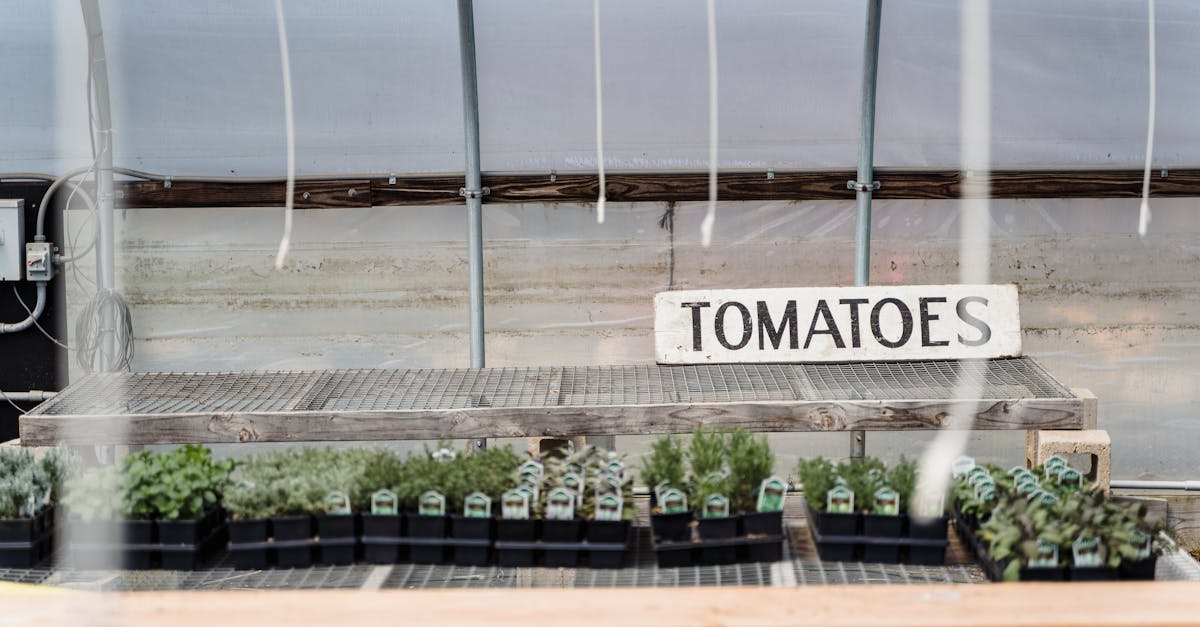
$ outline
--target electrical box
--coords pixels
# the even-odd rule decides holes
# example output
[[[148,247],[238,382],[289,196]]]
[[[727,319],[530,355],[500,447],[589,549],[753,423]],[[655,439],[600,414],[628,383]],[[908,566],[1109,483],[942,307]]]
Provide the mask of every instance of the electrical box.
[[[0,281],[19,281],[23,279],[23,252],[25,248],[24,215],[25,211],[23,199],[0,199]]]

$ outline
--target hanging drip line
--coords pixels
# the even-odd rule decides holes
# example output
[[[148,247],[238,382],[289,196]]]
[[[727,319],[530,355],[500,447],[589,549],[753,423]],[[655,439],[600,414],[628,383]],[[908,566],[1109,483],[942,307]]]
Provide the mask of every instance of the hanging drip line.
[[[1148,45],[1149,49],[1148,60],[1149,66],[1148,70],[1149,78],[1148,123],[1142,196],[1139,213],[1138,231],[1139,237],[1145,237],[1151,217],[1149,202],[1151,165],[1153,152],[1156,117],[1156,35],[1155,0],[1148,0]]]
[[[709,72],[709,197],[707,213],[701,225],[701,233],[702,245],[707,248],[711,243],[716,210],[718,179],[717,163],[718,153],[718,79],[715,9],[715,0],[707,0],[707,28]]]
[[[596,128],[597,161],[598,175],[597,224],[603,224],[605,220],[606,188],[606,183],[603,138],[603,108],[602,85],[602,51],[600,25],[600,0],[594,0],[594,72],[595,76]]]
[[[284,103],[287,149],[287,173],[285,197],[285,217],[284,228],[275,262],[275,269],[282,270],[289,250],[293,226],[293,201],[295,185],[295,148],[293,104],[289,52],[282,0],[275,0],[275,10],[280,53],[284,94]]]

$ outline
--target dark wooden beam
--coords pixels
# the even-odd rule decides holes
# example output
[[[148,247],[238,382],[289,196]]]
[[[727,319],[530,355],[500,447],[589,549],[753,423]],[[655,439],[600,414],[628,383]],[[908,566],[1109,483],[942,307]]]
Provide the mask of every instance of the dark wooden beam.
[[[296,183],[295,208],[452,205],[463,203],[458,191],[464,183],[461,174],[398,176],[393,184],[389,178],[301,180]],[[993,171],[991,178],[991,197],[1011,199],[1050,198],[1135,198],[1141,195],[1142,171],[1130,169],[1078,168],[1074,169],[1005,169]],[[119,207],[134,208],[282,207],[285,188],[283,182],[253,183],[174,181],[169,188],[163,182],[121,181],[117,185]],[[787,171],[729,171],[719,174],[719,198],[726,201],[816,200],[852,200],[855,192],[845,187],[855,171],[845,170]],[[486,173],[482,183],[491,190],[484,203],[590,203],[597,198],[598,180],[594,173]],[[607,174],[607,199],[616,202],[704,201],[708,196],[706,172],[614,172]],[[956,199],[962,194],[962,172],[945,169],[879,169],[874,172],[881,186],[874,196],[879,199]],[[1156,168],[1151,179],[1152,197],[1200,197],[1200,169],[1170,170],[1166,177]],[[8,186],[19,184],[0,182],[0,196]]]

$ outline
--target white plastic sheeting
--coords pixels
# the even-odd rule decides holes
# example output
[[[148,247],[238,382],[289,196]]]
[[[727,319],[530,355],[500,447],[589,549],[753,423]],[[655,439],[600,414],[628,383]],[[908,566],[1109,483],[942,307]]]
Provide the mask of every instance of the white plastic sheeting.
[[[171,174],[280,174],[285,161],[282,88],[272,3],[264,0],[129,0],[103,3],[113,85],[117,164]],[[448,2],[363,0],[288,0],[286,4],[295,86],[298,163],[300,173],[457,171],[463,168],[455,7]],[[1008,0],[992,3],[993,156],[997,165],[1137,165],[1144,156],[1147,82],[1146,4],[1135,0]],[[725,0],[717,3],[720,80],[721,167],[847,167],[856,161],[858,96],[865,3],[836,0]],[[592,5],[584,0],[478,0],[476,8],[484,170],[595,169]],[[606,153],[610,168],[704,168],[707,164],[707,68],[705,4],[698,0],[602,0]],[[83,34],[74,0],[8,0],[0,26],[0,170],[58,170],[87,160],[86,143],[57,136],[84,129]],[[956,0],[888,0],[882,18],[876,160],[881,167],[958,164],[959,4]],[[1200,55],[1200,4],[1192,0],[1159,1],[1159,126],[1156,162],[1175,166],[1200,163],[1200,130],[1191,111],[1200,97],[1196,60]]]

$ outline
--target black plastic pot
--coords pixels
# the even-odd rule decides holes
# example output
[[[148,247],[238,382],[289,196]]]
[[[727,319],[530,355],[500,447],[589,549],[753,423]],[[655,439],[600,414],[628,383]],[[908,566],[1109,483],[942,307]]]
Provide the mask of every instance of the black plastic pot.
[[[364,560],[371,563],[382,564],[398,563],[404,555],[404,546],[400,540],[404,535],[404,516],[398,514],[394,515],[361,514],[361,539]]]
[[[857,513],[838,513],[818,512],[806,503],[808,519],[808,524],[814,526],[822,536],[848,536],[859,535],[861,526],[861,516]]]
[[[458,516],[450,516],[450,537],[456,540],[479,540],[483,543],[466,545],[461,543],[454,544],[453,551],[453,561],[455,565],[473,566],[480,566],[487,565],[489,561],[490,543],[492,536],[493,522],[491,518],[481,518]]]
[[[311,541],[314,534],[312,517],[307,515],[295,516],[275,517],[271,519],[272,531],[275,545],[274,549],[276,565],[285,568],[290,567],[294,568],[309,567],[313,562],[313,552],[314,546]]]
[[[690,524],[693,520],[691,511],[673,514],[651,514],[651,525],[653,534],[656,538],[664,541],[673,542],[690,540],[691,536]]]
[[[323,564],[346,565],[354,563],[356,555],[359,517],[353,514],[352,515],[320,515],[316,517],[318,556],[317,561]]]
[[[44,512],[32,518],[0,520],[0,567],[13,568],[30,568],[43,560],[50,552],[50,546],[53,530],[45,526]]]
[[[660,544],[655,546],[655,552],[657,564],[659,568],[689,567],[695,565],[695,558],[691,542],[679,542]]]
[[[157,542],[155,521],[149,520],[125,520],[120,523],[120,536],[124,545],[121,549],[121,562],[124,568],[132,570],[142,570],[155,568],[160,552],[153,547]]]
[[[923,546],[908,546],[906,563],[917,565],[943,565],[945,561],[946,546],[935,547]]]
[[[782,511],[777,512],[748,512],[741,515],[741,535],[766,535],[771,536],[778,535],[782,535]]]
[[[409,513],[405,515],[408,535],[410,542],[410,558],[412,562],[424,564],[442,564],[448,562],[445,539],[448,527],[448,516],[425,516],[415,513]]]
[[[937,540],[946,539],[948,530],[949,517],[943,515],[942,517],[933,519],[919,519],[908,517],[908,537],[919,539],[933,539]]]
[[[1117,580],[1118,576],[1118,568],[1105,566],[1097,567],[1081,567],[1071,566],[1069,569],[1069,576],[1071,581],[1108,581]]]
[[[209,530],[204,518],[193,520],[158,520],[158,534],[160,543],[166,545],[197,545],[206,537]]]
[[[231,543],[238,544],[265,542],[270,538],[270,519],[231,520],[227,523]]]
[[[1119,567],[1119,578],[1127,580],[1154,580],[1156,567],[1157,555],[1151,555],[1150,557],[1136,562],[1123,562]]]
[[[781,535],[774,535],[761,538],[747,539],[741,547],[741,553],[739,553],[739,561],[746,562],[776,562],[781,560],[783,555],[783,544]]]
[[[544,549],[542,553],[542,565],[548,567],[576,567],[579,563],[581,546],[578,546],[583,537],[584,526],[582,520],[573,519],[571,520],[543,520],[541,538],[543,543],[564,544],[574,544],[576,548],[554,548]]]
[[[714,540],[734,538],[738,535],[738,516],[727,516],[729,517],[707,518],[697,518],[697,534],[701,540]]]
[[[862,514],[863,535],[870,537],[891,538],[897,538],[902,537],[904,517],[897,515],[887,515],[868,513]]]
[[[1019,572],[1019,581],[1066,581],[1066,569],[1061,567],[1049,568],[1036,568],[1022,567]],[[1003,569],[1001,569],[1001,576],[996,580],[1002,580],[1002,575]]]
[[[869,563],[883,563],[892,564],[899,563],[900,559],[900,545],[896,544],[878,544],[864,543],[862,546],[862,556],[861,561]]]
[[[592,520],[586,522],[585,538],[590,546],[587,551],[588,565],[592,568],[620,568],[625,564],[629,549],[629,542],[631,525],[630,521],[600,521]]]
[[[496,549],[497,563],[503,567],[529,567],[534,565],[536,560],[536,550],[531,547],[512,548],[503,546],[504,543],[520,543],[533,544],[537,538],[537,521],[532,519],[495,519],[495,524],[497,545]]]
[[[229,548],[235,570],[256,570],[268,568],[270,562],[270,550],[266,543],[271,535],[271,521],[267,519],[249,519],[237,520],[229,519],[227,525],[229,540]]]
[[[0,543],[35,542],[41,534],[41,520],[37,517],[25,519],[0,519]]]

